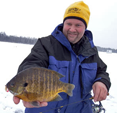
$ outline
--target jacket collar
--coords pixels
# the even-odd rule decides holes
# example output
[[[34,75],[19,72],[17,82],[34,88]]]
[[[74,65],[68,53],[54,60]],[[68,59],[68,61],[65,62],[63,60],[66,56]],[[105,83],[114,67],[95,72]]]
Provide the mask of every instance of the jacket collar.
[[[87,30],[86,30],[84,34],[84,36],[81,40],[81,41],[75,44],[76,48],[77,51],[78,49],[78,55],[80,55],[80,54],[84,56],[88,56],[87,57],[97,53],[97,50],[93,43],[93,37],[91,31]],[[67,38],[66,38],[62,32],[63,26],[63,24],[61,24],[57,26],[51,34],[53,36],[63,45],[70,51],[74,51],[72,49],[72,47],[70,43]],[[80,47],[79,45],[80,43]]]
[[[67,48],[69,48],[67,49],[71,51],[72,49],[68,40],[64,35],[62,32],[63,26],[63,24],[61,24],[57,26],[51,34],[53,36],[63,45]]]

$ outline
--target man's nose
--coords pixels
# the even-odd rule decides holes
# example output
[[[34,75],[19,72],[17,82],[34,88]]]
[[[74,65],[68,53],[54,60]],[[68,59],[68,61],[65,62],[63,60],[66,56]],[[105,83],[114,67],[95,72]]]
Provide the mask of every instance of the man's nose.
[[[70,29],[71,32],[75,32],[76,30],[77,29],[73,26],[71,26]]]

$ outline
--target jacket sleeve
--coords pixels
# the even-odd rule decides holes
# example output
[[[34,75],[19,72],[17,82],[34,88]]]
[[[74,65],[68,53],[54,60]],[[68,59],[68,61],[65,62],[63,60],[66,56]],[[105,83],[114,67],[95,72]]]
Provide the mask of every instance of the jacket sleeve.
[[[20,65],[18,71],[19,72],[27,68],[32,67],[48,67],[48,55],[41,42],[41,38],[40,40],[39,38],[34,46],[31,50],[31,52],[24,60]]]
[[[101,60],[99,56],[98,57],[98,63],[97,72],[96,81],[99,81],[105,84],[108,90],[109,91],[111,84],[110,80],[109,75],[106,71],[107,69],[107,65]],[[102,79],[99,79],[100,78]]]

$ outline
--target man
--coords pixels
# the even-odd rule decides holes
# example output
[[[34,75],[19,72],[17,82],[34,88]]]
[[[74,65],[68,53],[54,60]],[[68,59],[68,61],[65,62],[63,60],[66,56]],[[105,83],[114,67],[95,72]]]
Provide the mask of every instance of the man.
[[[50,102],[38,102],[40,108],[36,108],[29,103],[23,101],[24,106],[27,107],[25,111],[25,113],[37,113],[41,112],[46,111],[49,113],[92,113],[92,100],[87,98],[92,97],[90,93],[93,88],[94,97],[94,101],[101,101],[106,99],[110,86],[111,85],[109,76],[107,72],[106,71],[107,66],[106,65],[100,58],[98,55],[98,52],[96,48],[93,43],[93,40],[91,31],[87,30],[86,29],[88,25],[90,14],[89,8],[88,7],[84,2],[80,1],[73,4],[68,7],[64,15],[63,24],[58,25],[52,33],[51,35],[46,37],[40,38],[38,40],[32,49],[31,53],[27,56],[27,58],[20,64],[18,72],[19,72],[27,68],[36,66],[37,67],[43,67],[54,70],[64,75],[66,77],[61,78],[60,80],[64,82],[71,83],[75,85],[75,89],[73,91],[73,96],[71,97],[64,93],[60,93],[60,94],[63,99],[62,101]],[[17,105],[20,101],[17,97],[13,97],[14,101]],[[78,100],[78,103],[72,104],[71,103],[77,102]],[[64,106],[65,107],[60,108],[60,106]],[[86,101],[81,101],[84,100],[87,99]],[[70,106],[65,106],[63,105],[68,105]],[[41,107],[44,106],[46,107]],[[56,108],[58,109],[53,109]]]

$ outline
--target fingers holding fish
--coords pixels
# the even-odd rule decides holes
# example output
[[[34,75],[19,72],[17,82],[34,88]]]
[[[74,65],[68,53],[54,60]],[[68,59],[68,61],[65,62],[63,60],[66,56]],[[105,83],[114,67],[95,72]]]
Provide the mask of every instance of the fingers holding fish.
[[[35,108],[47,106],[49,104],[46,102],[42,102],[36,101],[37,103],[36,102],[37,106],[35,106],[31,103],[30,102],[22,101],[24,106],[28,108],[33,108],[37,107]],[[19,104],[20,100],[19,98],[14,96],[13,99],[13,100],[15,104]]]
[[[42,102],[36,101],[38,105],[39,106],[35,106],[30,103],[31,102],[22,101],[24,106],[27,108],[37,108],[47,106],[49,104],[46,102]]]
[[[15,104],[18,104],[20,101],[21,100],[17,97],[13,96],[13,100]]]

